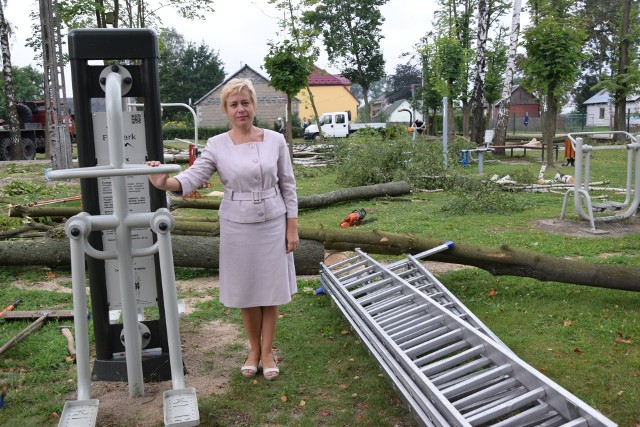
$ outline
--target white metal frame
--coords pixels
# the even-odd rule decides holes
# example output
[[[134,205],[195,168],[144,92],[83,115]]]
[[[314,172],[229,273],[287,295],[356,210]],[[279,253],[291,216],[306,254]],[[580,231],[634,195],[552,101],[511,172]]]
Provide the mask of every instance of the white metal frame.
[[[570,194],[574,194],[574,206],[579,217],[590,222],[592,232],[596,231],[595,222],[612,222],[627,219],[636,213],[640,202],[640,144],[634,136],[627,132],[621,131],[612,131],[608,132],[583,132],[567,134],[575,153],[574,187],[567,190],[564,197],[561,215],[561,219],[565,217],[568,199]],[[627,176],[624,202],[616,202],[594,203],[589,193],[590,189],[590,178],[591,156],[594,151],[601,150],[617,150],[627,150]],[[630,142],[622,145],[585,145],[582,136],[589,135],[600,135],[602,134],[610,135],[621,134]],[[621,211],[611,215],[597,216],[593,214],[596,209],[600,211],[607,210]]]

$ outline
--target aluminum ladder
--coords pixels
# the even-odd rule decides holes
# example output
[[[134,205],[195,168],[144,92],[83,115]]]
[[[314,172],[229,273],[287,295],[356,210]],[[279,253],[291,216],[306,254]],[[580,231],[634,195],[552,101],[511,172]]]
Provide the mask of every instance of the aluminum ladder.
[[[331,266],[321,264],[321,282],[367,347],[421,425],[430,426],[475,426],[482,425],[505,426],[616,426],[614,423],[523,361],[510,350],[431,274],[417,260],[448,248],[451,244],[446,244],[385,267],[358,249],[356,256]]]

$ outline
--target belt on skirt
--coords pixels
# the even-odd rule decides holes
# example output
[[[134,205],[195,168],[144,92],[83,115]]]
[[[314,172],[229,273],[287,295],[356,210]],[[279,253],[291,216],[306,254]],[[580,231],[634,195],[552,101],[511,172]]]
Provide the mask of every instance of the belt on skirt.
[[[272,198],[277,196],[279,192],[278,188],[275,186],[265,190],[259,191],[239,192],[231,190],[224,189],[224,198],[229,200],[242,201],[252,201],[255,203],[260,203],[264,199]]]

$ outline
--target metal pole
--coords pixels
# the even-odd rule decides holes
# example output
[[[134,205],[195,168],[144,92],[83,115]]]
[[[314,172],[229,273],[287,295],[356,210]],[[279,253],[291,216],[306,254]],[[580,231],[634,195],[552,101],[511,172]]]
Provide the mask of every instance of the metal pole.
[[[113,210],[116,217],[120,219],[120,223],[115,229],[118,257],[118,274],[120,285],[126,354],[127,373],[130,397],[144,396],[144,384],[141,354],[141,338],[139,332],[137,316],[137,307],[133,284],[134,283],[132,253],[132,239],[130,229],[124,221],[129,214],[128,205],[127,185],[125,176],[113,176],[111,180],[112,184]],[[106,78],[106,105],[110,164],[114,168],[124,168],[123,124],[121,100],[121,92],[122,79],[115,68]]]
[[[448,98],[444,96],[443,101],[443,146],[444,166],[447,167],[448,165],[447,153],[448,149],[448,107],[447,109],[448,102]]]

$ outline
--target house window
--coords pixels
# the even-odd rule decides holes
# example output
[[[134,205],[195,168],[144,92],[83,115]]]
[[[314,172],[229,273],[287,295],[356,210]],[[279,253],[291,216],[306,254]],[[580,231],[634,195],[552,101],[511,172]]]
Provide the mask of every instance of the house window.
[[[599,112],[599,119],[604,119],[605,117],[605,109],[604,107],[600,107]]]
[[[338,114],[335,116],[335,120],[336,124],[344,124],[345,122],[345,115],[343,114]]]

